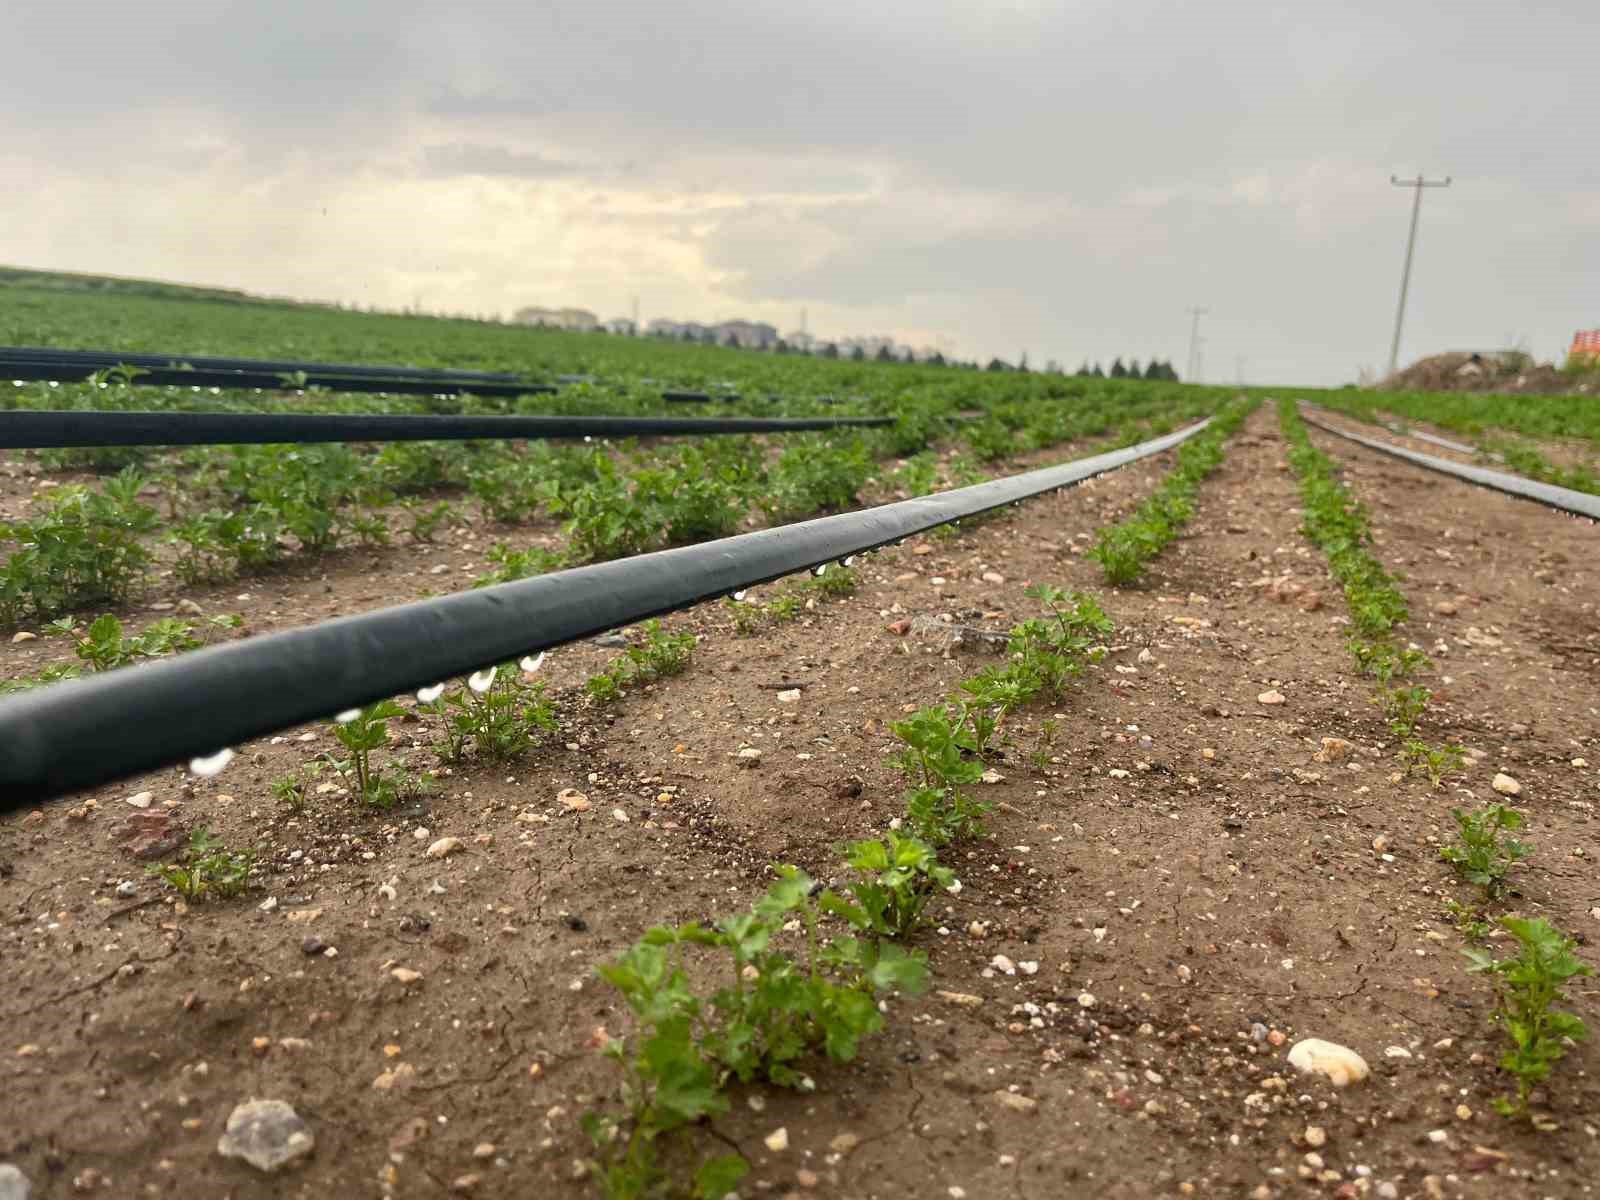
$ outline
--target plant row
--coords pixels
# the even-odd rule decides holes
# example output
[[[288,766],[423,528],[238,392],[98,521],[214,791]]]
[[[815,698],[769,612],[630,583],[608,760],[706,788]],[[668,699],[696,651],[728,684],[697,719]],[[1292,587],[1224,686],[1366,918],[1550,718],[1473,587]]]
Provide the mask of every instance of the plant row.
[[[685,1133],[730,1109],[729,1088],[758,1082],[809,1092],[817,1087],[809,1061],[850,1062],[864,1038],[883,1029],[894,996],[920,993],[930,981],[925,952],[906,948],[939,892],[959,892],[961,882],[938,859],[939,849],[979,838],[987,806],[973,793],[1006,715],[1037,697],[1059,698],[1074,678],[1101,655],[1112,624],[1092,599],[1045,586],[1029,589],[1044,613],[1012,628],[1006,661],[962,682],[954,695],[891,726],[902,747],[892,761],[908,779],[903,815],[892,820],[885,838],[854,842],[841,850],[847,882],[841,890],[825,888],[796,865],[775,865],[776,882],[749,909],[713,922],[655,927],[598,973],[620,992],[634,1018],[629,1036],[607,1038],[602,1052],[620,1069],[619,1109],[592,1110],[582,1121],[594,1147],[593,1178],[607,1200],[686,1194],[706,1200],[721,1200],[740,1182],[748,1166],[738,1154],[698,1159]]]
[[[1303,509],[1302,531],[1325,555],[1331,574],[1342,589],[1351,623],[1347,645],[1360,671],[1375,681],[1375,701],[1382,710],[1408,769],[1423,771],[1438,785],[1445,771],[1461,767],[1464,753],[1456,746],[1429,747],[1417,730],[1433,692],[1413,679],[1432,666],[1426,655],[1403,644],[1397,632],[1409,615],[1408,605],[1394,578],[1368,549],[1372,537],[1367,510],[1340,482],[1332,459],[1311,444],[1293,399],[1279,400],[1280,427],[1289,446],[1288,459],[1299,480]]]
[[[1107,584],[1122,586],[1136,582],[1143,574],[1146,564],[1176,538],[1193,515],[1200,485],[1223,461],[1225,443],[1260,402],[1253,398],[1241,398],[1223,407],[1205,430],[1182,444],[1177,450],[1175,465],[1155,491],[1120,523],[1100,529],[1088,556],[1101,564]]]

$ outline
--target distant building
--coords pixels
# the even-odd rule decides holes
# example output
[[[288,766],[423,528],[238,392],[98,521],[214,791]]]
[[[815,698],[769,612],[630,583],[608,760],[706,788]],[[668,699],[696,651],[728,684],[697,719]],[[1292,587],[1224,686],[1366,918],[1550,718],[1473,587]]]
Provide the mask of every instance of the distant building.
[[[737,319],[724,322],[712,327],[719,343],[724,344],[731,343],[745,349],[766,349],[772,347],[779,339],[777,330],[773,325]]]
[[[784,340],[791,349],[803,353],[810,353],[815,345],[817,340],[808,332],[803,330],[797,330],[785,335]]]
[[[603,328],[609,333],[622,336],[634,336],[636,332],[636,325],[632,319],[619,317],[604,322]]]
[[[599,327],[598,317],[590,311],[571,307],[555,309],[534,306],[518,310],[513,317],[513,323],[582,332],[593,331]]]
[[[1600,329],[1575,332],[1569,352],[1569,360],[1573,360],[1600,364]]]

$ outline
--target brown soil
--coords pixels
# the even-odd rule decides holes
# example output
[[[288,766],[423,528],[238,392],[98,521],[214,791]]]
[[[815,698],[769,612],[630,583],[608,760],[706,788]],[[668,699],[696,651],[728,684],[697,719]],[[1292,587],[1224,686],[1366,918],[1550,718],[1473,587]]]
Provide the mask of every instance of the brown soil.
[[[1382,558],[1404,572],[1414,637],[1440,664],[1434,738],[1454,737],[1483,756],[1441,788],[1397,775],[1387,732],[1344,648],[1342,602],[1298,526],[1297,493],[1271,413],[1255,415],[1203,491],[1195,520],[1139,589],[1108,590],[1078,550],[1148,492],[1164,464],[1144,463],[956,533],[867,558],[856,594],[744,639],[709,605],[668,622],[703,638],[690,669],[599,714],[568,693],[616,652],[588,644],[553,653],[542,672],[563,696],[561,734],[512,768],[464,770],[422,807],[376,817],[322,795],[302,817],[285,816],[267,785],[331,743],[320,726],[250,747],[215,781],[170,770],[0,823],[0,960],[4,965],[0,1154],[34,1179],[35,1195],[374,1196],[582,1196],[580,1113],[613,1096],[615,1075],[591,1049],[596,1026],[623,1033],[629,1018],[591,970],[654,924],[726,914],[759,895],[776,860],[836,878],[838,843],[881,830],[900,805],[887,725],[989,661],[979,647],[887,628],[903,615],[1003,628],[1033,611],[1022,590],[1032,580],[1095,590],[1119,626],[1112,652],[1066,701],[1012,719],[988,838],[956,861],[964,886],[922,936],[939,990],[979,997],[975,1006],[930,995],[891,1002],[889,1027],[846,1066],[815,1065],[816,1094],[744,1089],[701,1148],[737,1147],[753,1164],[742,1194],[912,1197],[1374,1194],[1391,1181],[1400,1195],[1584,1195],[1597,1173],[1600,1050],[1574,1048],[1545,1100],[1563,1128],[1543,1135],[1495,1116],[1487,1102],[1503,1090],[1487,985],[1466,973],[1444,900],[1470,898],[1437,857],[1454,806],[1486,798],[1496,770],[1518,778],[1536,852],[1504,907],[1547,917],[1580,937],[1596,931],[1596,773],[1569,760],[1600,757],[1592,528],[1316,434],[1372,508]],[[482,558],[457,546],[351,555],[195,599],[245,613],[257,632],[403,599],[438,583],[429,566]],[[209,823],[230,845],[262,844],[260,883],[245,899],[184,908],[157,890],[120,839],[138,790],[176,824]],[[317,1134],[311,1159],[271,1179],[214,1152],[228,1110],[249,1096],[288,1100]],[[1292,1071],[1284,1051],[1307,1035],[1360,1050],[1374,1078],[1342,1092]],[[38,642],[3,648],[5,670],[35,671],[44,652]],[[1313,760],[1325,735],[1355,744],[1348,762]],[[426,764],[426,730],[400,724],[414,766]],[[445,834],[462,838],[465,853],[430,861],[424,849]],[[1578,980],[1575,1008],[1600,1022],[1594,984]],[[1035,975],[996,973],[993,955],[1040,964]],[[588,811],[568,812],[554,798],[566,786],[588,793]],[[757,769],[738,769],[740,746],[764,750]],[[797,704],[779,700],[778,682],[803,685]],[[789,1149],[771,1152],[762,1139],[782,1126]],[[422,973],[406,986],[388,973],[397,964]],[[313,936],[338,955],[302,953]]]
[[[1380,386],[1386,390],[1457,391],[1517,394],[1582,394],[1594,391],[1596,379],[1577,379],[1551,364],[1534,364],[1524,356],[1449,352],[1422,359],[1382,381]]]

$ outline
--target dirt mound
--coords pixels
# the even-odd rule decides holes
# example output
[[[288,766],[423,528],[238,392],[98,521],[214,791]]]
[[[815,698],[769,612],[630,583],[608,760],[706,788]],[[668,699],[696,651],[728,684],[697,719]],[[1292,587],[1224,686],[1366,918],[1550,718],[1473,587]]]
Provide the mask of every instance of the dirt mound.
[[[1596,380],[1581,382],[1550,364],[1537,364],[1523,351],[1496,352],[1450,352],[1425,358],[1382,381],[1379,386],[1386,390],[1504,392],[1545,394],[1586,393],[1596,388]]]

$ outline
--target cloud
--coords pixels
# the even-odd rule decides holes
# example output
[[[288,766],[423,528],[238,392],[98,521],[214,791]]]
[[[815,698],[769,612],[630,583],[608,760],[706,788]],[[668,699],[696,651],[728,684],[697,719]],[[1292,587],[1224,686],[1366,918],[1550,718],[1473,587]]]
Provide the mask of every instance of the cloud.
[[[589,0],[583,5],[295,0],[150,0],[96,11],[91,37],[73,5],[24,5],[8,19],[14,54],[0,80],[0,261],[152,274],[383,303],[504,311],[523,303],[570,303],[623,312],[638,293],[647,312],[691,318],[748,314],[789,324],[803,305],[823,332],[934,331],[965,355],[1185,357],[1187,305],[1206,304],[1210,362],[1246,357],[1260,378],[1338,382],[1384,354],[1409,210],[1389,174],[1453,173],[1456,186],[1427,196],[1406,340],[1409,351],[1496,342],[1513,329],[1550,355],[1593,320],[1591,281],[1600,270],[1600,168],[1580,147],[1600,105],[1589,0],[1555,0],[1506,20],[1487,0],[1350,0],[1330,8],[1158,4],[1155,0],[1016,1],[977,6],[952,0],[818,0],[803,6]]]
[[[580,173],[580,168],[575,164],[549,158],[534,152],[517,151],[501,145],[480,145],[467,143],[425,145],[422,152],[422,168],[425,174],[445,178],[468,175],[530,179],[548,179],[570,177]]]

